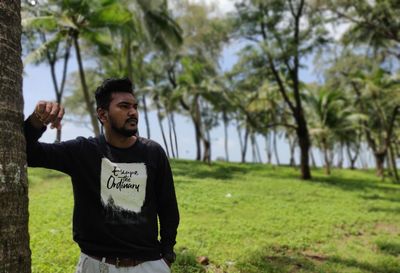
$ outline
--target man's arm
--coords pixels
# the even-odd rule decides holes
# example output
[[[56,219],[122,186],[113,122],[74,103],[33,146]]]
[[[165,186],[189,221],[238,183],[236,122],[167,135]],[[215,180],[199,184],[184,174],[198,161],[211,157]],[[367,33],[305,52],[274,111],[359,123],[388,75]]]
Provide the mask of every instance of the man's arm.
[[[172,173],[168,159],[161,147],[160,148],[162,152],[160,162],[161,160],[158,176],[159,181],[157,198],[158,212],[160,224],[161,249],[163,258],[167,260],[167,262],[172,263],[175,259],[175,255],[173,248],[176,242],[177,229],[179,224],[179,213],[175,191]]]
[[[40,143],[38,141],[41,136],[46,130],[48,125],[52,128],[61,128],[61,123],[64,113],[64,108],[57,103],[53,102],[40,101],[36,106],[34,112],[24,121],[24,131],[26,142],[26,149],[28,166],[35,167],[43,167],[58,170],[69,174],[71,169],[70,165],[73,161],[68,158],[71,153],[71,145],[74,141],[55,144]]]

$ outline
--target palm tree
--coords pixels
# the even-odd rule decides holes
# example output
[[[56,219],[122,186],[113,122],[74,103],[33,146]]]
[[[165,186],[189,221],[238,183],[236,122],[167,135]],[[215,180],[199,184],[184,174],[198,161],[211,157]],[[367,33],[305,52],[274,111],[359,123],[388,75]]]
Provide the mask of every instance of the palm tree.
[[[345,135],[354,128],[352,121],[351,123],[352,112],[347,104],[343,95],[340,91],[334,90],[330,90],[317,86],[313,88],[310,85],[310,90],[307,97],[307,102],[309,113],[311,118],[310,123],[310,133],[315,139],[317,144],[322,151],[324,156],[325,168],[327,174],[331,174],[331,169],[334,152],[334,148],[339,135]]]
[[[0,244],[3,248],[0,252],[0,272],[17,273],[31,273],[31,254],[29,246],[28,219],[28,187],[26,171],[25,139],[23,133],[23,107],[22,84],[21,37],[20,1],[13,0],[11,1],[0,1],[0,58],[1,62],[0,69],[0,97],[2,98],[0,120],[1,131],[0,136],[0,205],[1,209],[0,218]]]
[[[99,127],[94,106],[91,102],[91,98],[87,84],[81,51],[81,38],[97,46],[101,53],[107,52],[109,46],[104,43],[104,31],[111,27],[115,27],[125,23],[131,18],[131,14],[116,1],[83,1],[63,0],[61,1],[51,0],[44,6],[40,8],[45,9],[40,13],[47,15],[34,18],[27,18],[28,23],[35,25],[41,26],[45,25],[47,30],[51,30],[54,34],[51,40],[41,46],[38,50],[38,54],[45,51],[49,45],[56,44],[62,40],[71,40],[75,50],[76,61],[78,65],[81,84],[87,108],[95,136],[100,134]]]

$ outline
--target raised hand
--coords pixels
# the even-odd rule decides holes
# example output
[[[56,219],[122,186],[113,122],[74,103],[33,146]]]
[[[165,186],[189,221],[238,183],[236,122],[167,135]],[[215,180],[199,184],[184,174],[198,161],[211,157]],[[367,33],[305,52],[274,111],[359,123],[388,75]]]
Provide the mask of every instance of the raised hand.
[[[36,106],[34,111],[30,118],[32,123],[35,127],[40,128],[49,124],[51,124],[51,129],[56,128],[61,130],[61,121],[64,115],[65,111],[63,106],[55,102],[39,101]]]

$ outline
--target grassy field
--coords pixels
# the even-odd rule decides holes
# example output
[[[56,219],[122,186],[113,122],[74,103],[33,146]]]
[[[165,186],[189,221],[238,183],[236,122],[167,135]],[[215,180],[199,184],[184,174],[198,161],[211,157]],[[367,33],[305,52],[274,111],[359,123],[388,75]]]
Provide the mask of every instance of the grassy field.
[[[191,161],[174,161],[172,164],[181,216],[176,248],[178,258],[173,267],[173,273],[207,272],[222,273],[244,272],[249,273],[271,272],[310,273],[318,272],[369,273],[400,273],[400,186],[378,180],[371,171],[334,170],[331,176],[324,175],[322,170],[313,170],[314,180],[306,182],[298,179],[299,171],[289,167],[275,167],[258,164],[238,164],[217,162],[210,166]],[[71,223],[73,201],[70,181],[67,176],[53,171],[30,168],[29,172],[30,194],[30,226],[33,272],[74,272],[80,250],[72,240]],[[211,263],[207,266],[201,266],[195,261],[198,256],[207,256]]]

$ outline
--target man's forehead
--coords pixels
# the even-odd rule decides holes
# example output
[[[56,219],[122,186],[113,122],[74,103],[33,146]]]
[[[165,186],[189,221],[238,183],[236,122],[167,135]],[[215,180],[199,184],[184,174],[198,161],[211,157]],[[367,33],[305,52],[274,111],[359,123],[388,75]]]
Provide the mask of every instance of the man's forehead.
[[[126,102],[133,103],[137,103],[136,97],[131,93],[125,92],[113,92],[111,96],[111,101],[115,102],[113,103]]]

